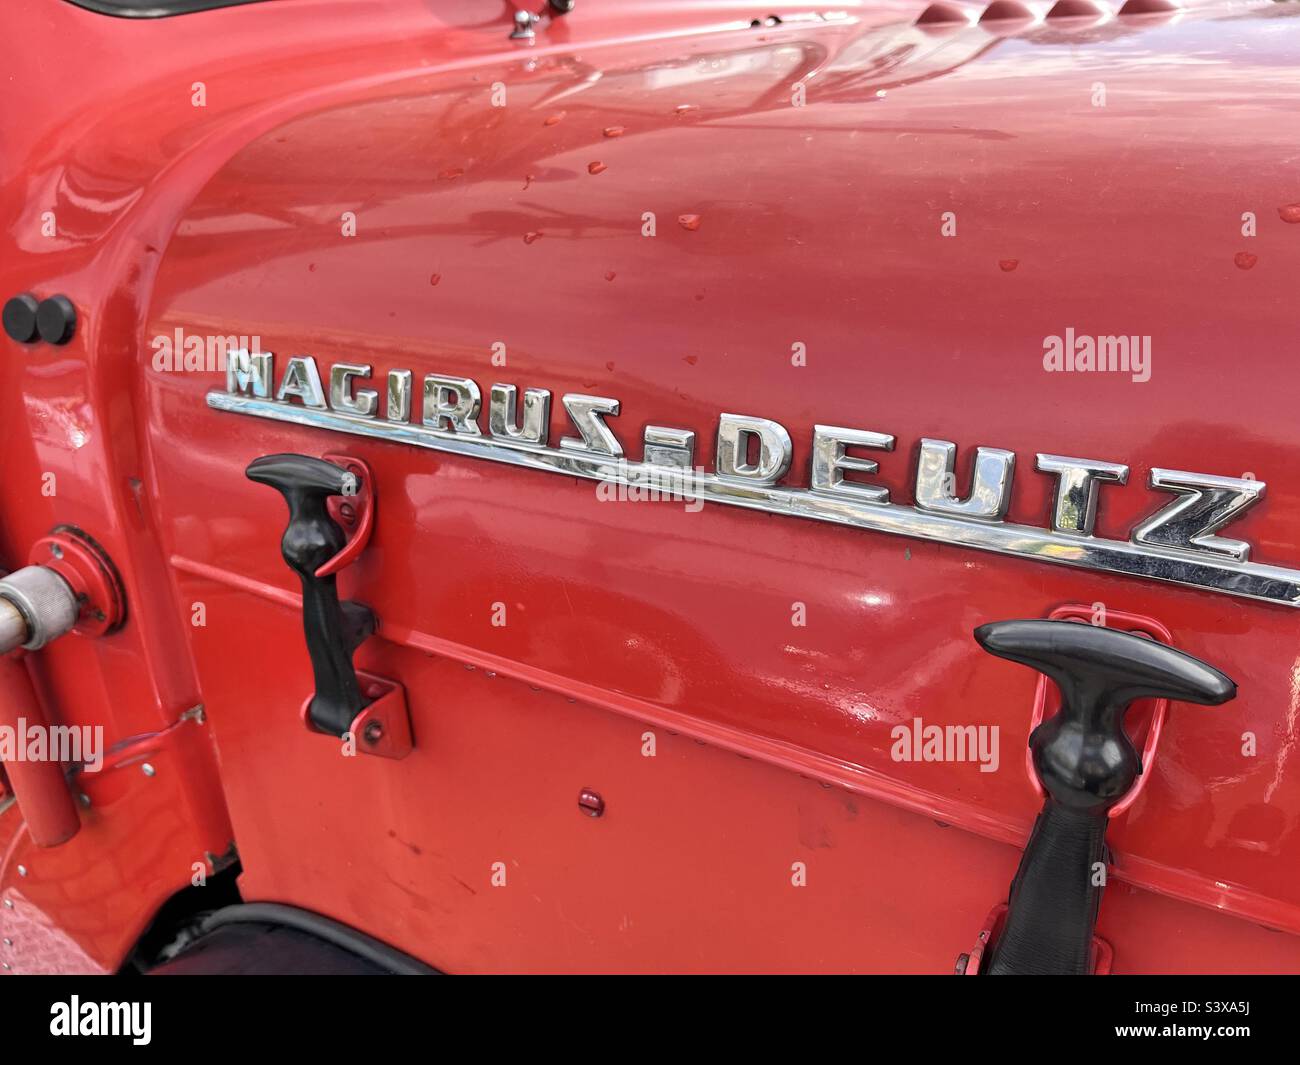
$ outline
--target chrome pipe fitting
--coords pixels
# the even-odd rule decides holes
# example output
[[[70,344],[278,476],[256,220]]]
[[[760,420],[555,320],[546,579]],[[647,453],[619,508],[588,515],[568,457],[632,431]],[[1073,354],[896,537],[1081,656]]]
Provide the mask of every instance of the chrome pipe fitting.
[[[67,582],[55,570],[34,564],[0,578],[0,655],[21,646],[29,651],[37,649],[71,630],[78,620],[80,608],[76,595]]]

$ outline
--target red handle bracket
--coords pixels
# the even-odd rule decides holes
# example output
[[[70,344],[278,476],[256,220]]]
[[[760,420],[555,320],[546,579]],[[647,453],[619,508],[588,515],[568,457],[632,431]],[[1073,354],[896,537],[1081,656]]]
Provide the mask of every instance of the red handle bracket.
[[[357,677],[363,693],[372,701],[354,718],[349,729],[357,752],[392,759],[401,759],[410,754],[414,746],[408,705],[404,687],[398,682],[358,669]],[[320,732],[311,722],[310,709],[313,696],[309,695],[300,707],[299,716],[309,731]]]
[[[331,518],[342,528],[347,536],[347,542],[342,550],[315,570],[315,577],[321,578],[337,573],[356,560],[366,547],[373,531],[375,504],[375,484],[372,471],[364,460],[351,456],[335,453],[322,455],[325,460],[341,467],[356,477],[356,491],[353,495],[328,498],[327,508]]]

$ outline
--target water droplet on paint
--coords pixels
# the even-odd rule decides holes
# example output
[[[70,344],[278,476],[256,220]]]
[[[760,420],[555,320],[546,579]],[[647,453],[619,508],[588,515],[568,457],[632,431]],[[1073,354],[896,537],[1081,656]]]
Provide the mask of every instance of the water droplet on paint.
[[[1237,253],[1234,257],[1234,263],[1240,269],[1245,270],[1249,270],[1255,266],[1258,260],[1258,256],[1252,253],[1242,251]]]
[[[1010,272],[1015,270],[1019,264],[1019,260],[1015,259],[1006,259],[1004,260],[999,260],[999,268],[1004,272]]]
[[[1300,224],[1300,203],[1293,203],[1278,208],[1279,217],[1285,222],[1293,224]]]
[[[613,281],[616,276],[616,272],[612,271],[607,271],[604,275],[605,281]]]
[[[465,172],[463,168],[458,167],[446,168],[438,174],[439,180],[451,180],[463,176]]]
[[[689,365],[695,366],[698,362],[698,356],[691,355],[683,356],[683,360]]]
[[[541,231],[529,231],[523,238],[525,243],[530,245],[542,238],[543,234]]]
[[[437,273],[430,274],[429,284],[432,286],[437,286],[441,280],[441,275]]]
[[[684,115],[694,110],[698,109],[696,105],[686,104],[680,104],[674,110],[674,114],[678,116]]]
[[[696,214],[683,214],[678,217],[679,226],[689,231],[693,231],[698,230],[701,224],[701,217]]]
[[[593,161],[587,167],[589,174],[596,175],[605,171],[608,167],[603,162]]]
[[[605,127],[602,132],[604,137],[613,138],[623,135],[625,128],[621,126],[611,126],[609,127]]]
[[[564,118],[565,112],[559,112],[546,117],[543,124],[546,126],[553,126],[559,123]]]

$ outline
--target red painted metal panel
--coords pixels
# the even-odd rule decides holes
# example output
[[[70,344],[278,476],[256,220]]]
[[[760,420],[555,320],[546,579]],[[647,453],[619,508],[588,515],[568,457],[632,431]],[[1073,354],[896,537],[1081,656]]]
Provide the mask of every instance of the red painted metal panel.
[[[23,485],[55,471],[60,495],[6,510],[1,544],[11,559],[58,520],[92,530],[124,571],[131,619],[120,635],[47,649],[49,700],[73,720],[107,722],[114,740],[165,729],[200,698],[208,710],[182,784],[118,769],[103,779],[120,813],[74,843],[111,857],[120,906],[75,938],[110,968],[165,893],[188,882],[188,857],[238,841],[246,897],[316,908],[451,970],[824,969],[946,972],[1005,889],[1037,803],[1020,767],[1035,679],[980,654],[969,634],[976,624],[1092,601],[1150,616],[1241,685],[1240,698],[1217,711],[1173,705],[1145,794],[1110,832],[1118,863],[1099,926],[1121,972],[1300,968],[1296,745],[1300,682],[1293,612],[1258,603],[727,508],[601,502],[588,482],[209,411],[202,398],[222,374],[154,370],[153,336],[259,335],[265,350],[537,387],[617,396],[615,428],[632,453],[646,422],[696,429],[705,455],[721,410],[778,418],[796,441],[792,483],[804,481],[813,424],[853,425],[899,435],[878,479],[907,503],[912,454],[923,435],[1020,454],[1011,519],[1043,525],[1052,483],[1031,470],[1036,450],[1130,463],[1130,485],[1105,489],[1099,532],[1120,539],[1162,500],[1142,486],[1155,465],[1267,480],[1268,499],[1235,528],[1267,563],[1300,564],[1300,482],[1290,355],[1300,231],[1277,212],[1297,196],[1290,172],[1295,46],[1266,30],[1291,14],[1272,5],[1072,32],[1057,25],[937,36],[911,27],[923,3],[854,6],[849,19],[750,29],[747,5],[587,4],[528,51],[507,41],[497,4],[363,6],[306,2],[245,7],[141,27],[35,4],[5,16],[26,32],[60,31],[63,65],[86,73],[55,98],[26,54],[5,101],[30,112],[33,131],[6,160],[5,211],[20,255],[0,263],[3,291],[67,292],[82,315],[67,348],[8,352],[0,434]],[[404,760],[339,758],[336,741],[304,732],[296,714],[310,683],[291,576],[278,555],[284,507],[241,473],[260,453],[353,453],[373,466],[380,498],[370,547],[340,581],[382,619],[358,663],[406,686],[417,748]],[[1065,330],[1154,337],[1152,380],[1043,373],[1042,340]],[[914,720],[1000,727],[1002,767],[893,761],[890,729]],[[1233,62],[1233,107],[1213,64],[1184,62],[1193,53]],[[166,853],[132,850],[154,816]],[[577,809],[584,787],[606,799],[600,819]],[[63,928],[75,918],[47,895],[40,911]],[[56,238],[39,238],[43,204],[59,217]],[[1245,210],[1258,213],[1258,236],[1240,235]],[[940,235],[943,211],[956,212],[957,238]],[[1160,61],[1133,63],[1135,42]]]

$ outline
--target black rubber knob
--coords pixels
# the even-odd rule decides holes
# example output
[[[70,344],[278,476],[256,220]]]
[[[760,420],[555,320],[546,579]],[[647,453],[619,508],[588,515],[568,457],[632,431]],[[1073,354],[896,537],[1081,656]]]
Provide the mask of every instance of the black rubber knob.
[[[41,301],[36,312],[36,323],[40,338],[51,344],[62,345],[70,341],[74,335],[76,323],[76,310],[69,298],[61,294],[49,297]]]
[[[549,0],[549,6],[554,14],[559,15],[563,15],[571,12],[575,6],[576,0]]]
[[[12,339],[21,343],[33,343],[38,336],[37,321],[38,300],[30,293],[21,293],[8,300],[3,307],[3,325],[5,333]]]
[[[1143,767],[1123,727],[1123,712],[1138,698],[1159,697],[1206,705],[1222,704],[1236,696],[1236,684],[1221,672],[1191,656],[1166,645],[1122,631],[1075,622],[1034,619],[997,622],[976,628],[974,637],[988,653],[1038,669],[1057,683],[1062,695],[1061,711],[1038,727],[1029,740],[1035,767],[1046,791],[1061,804],[1078,809],[1107,809],[1126,794]]]

